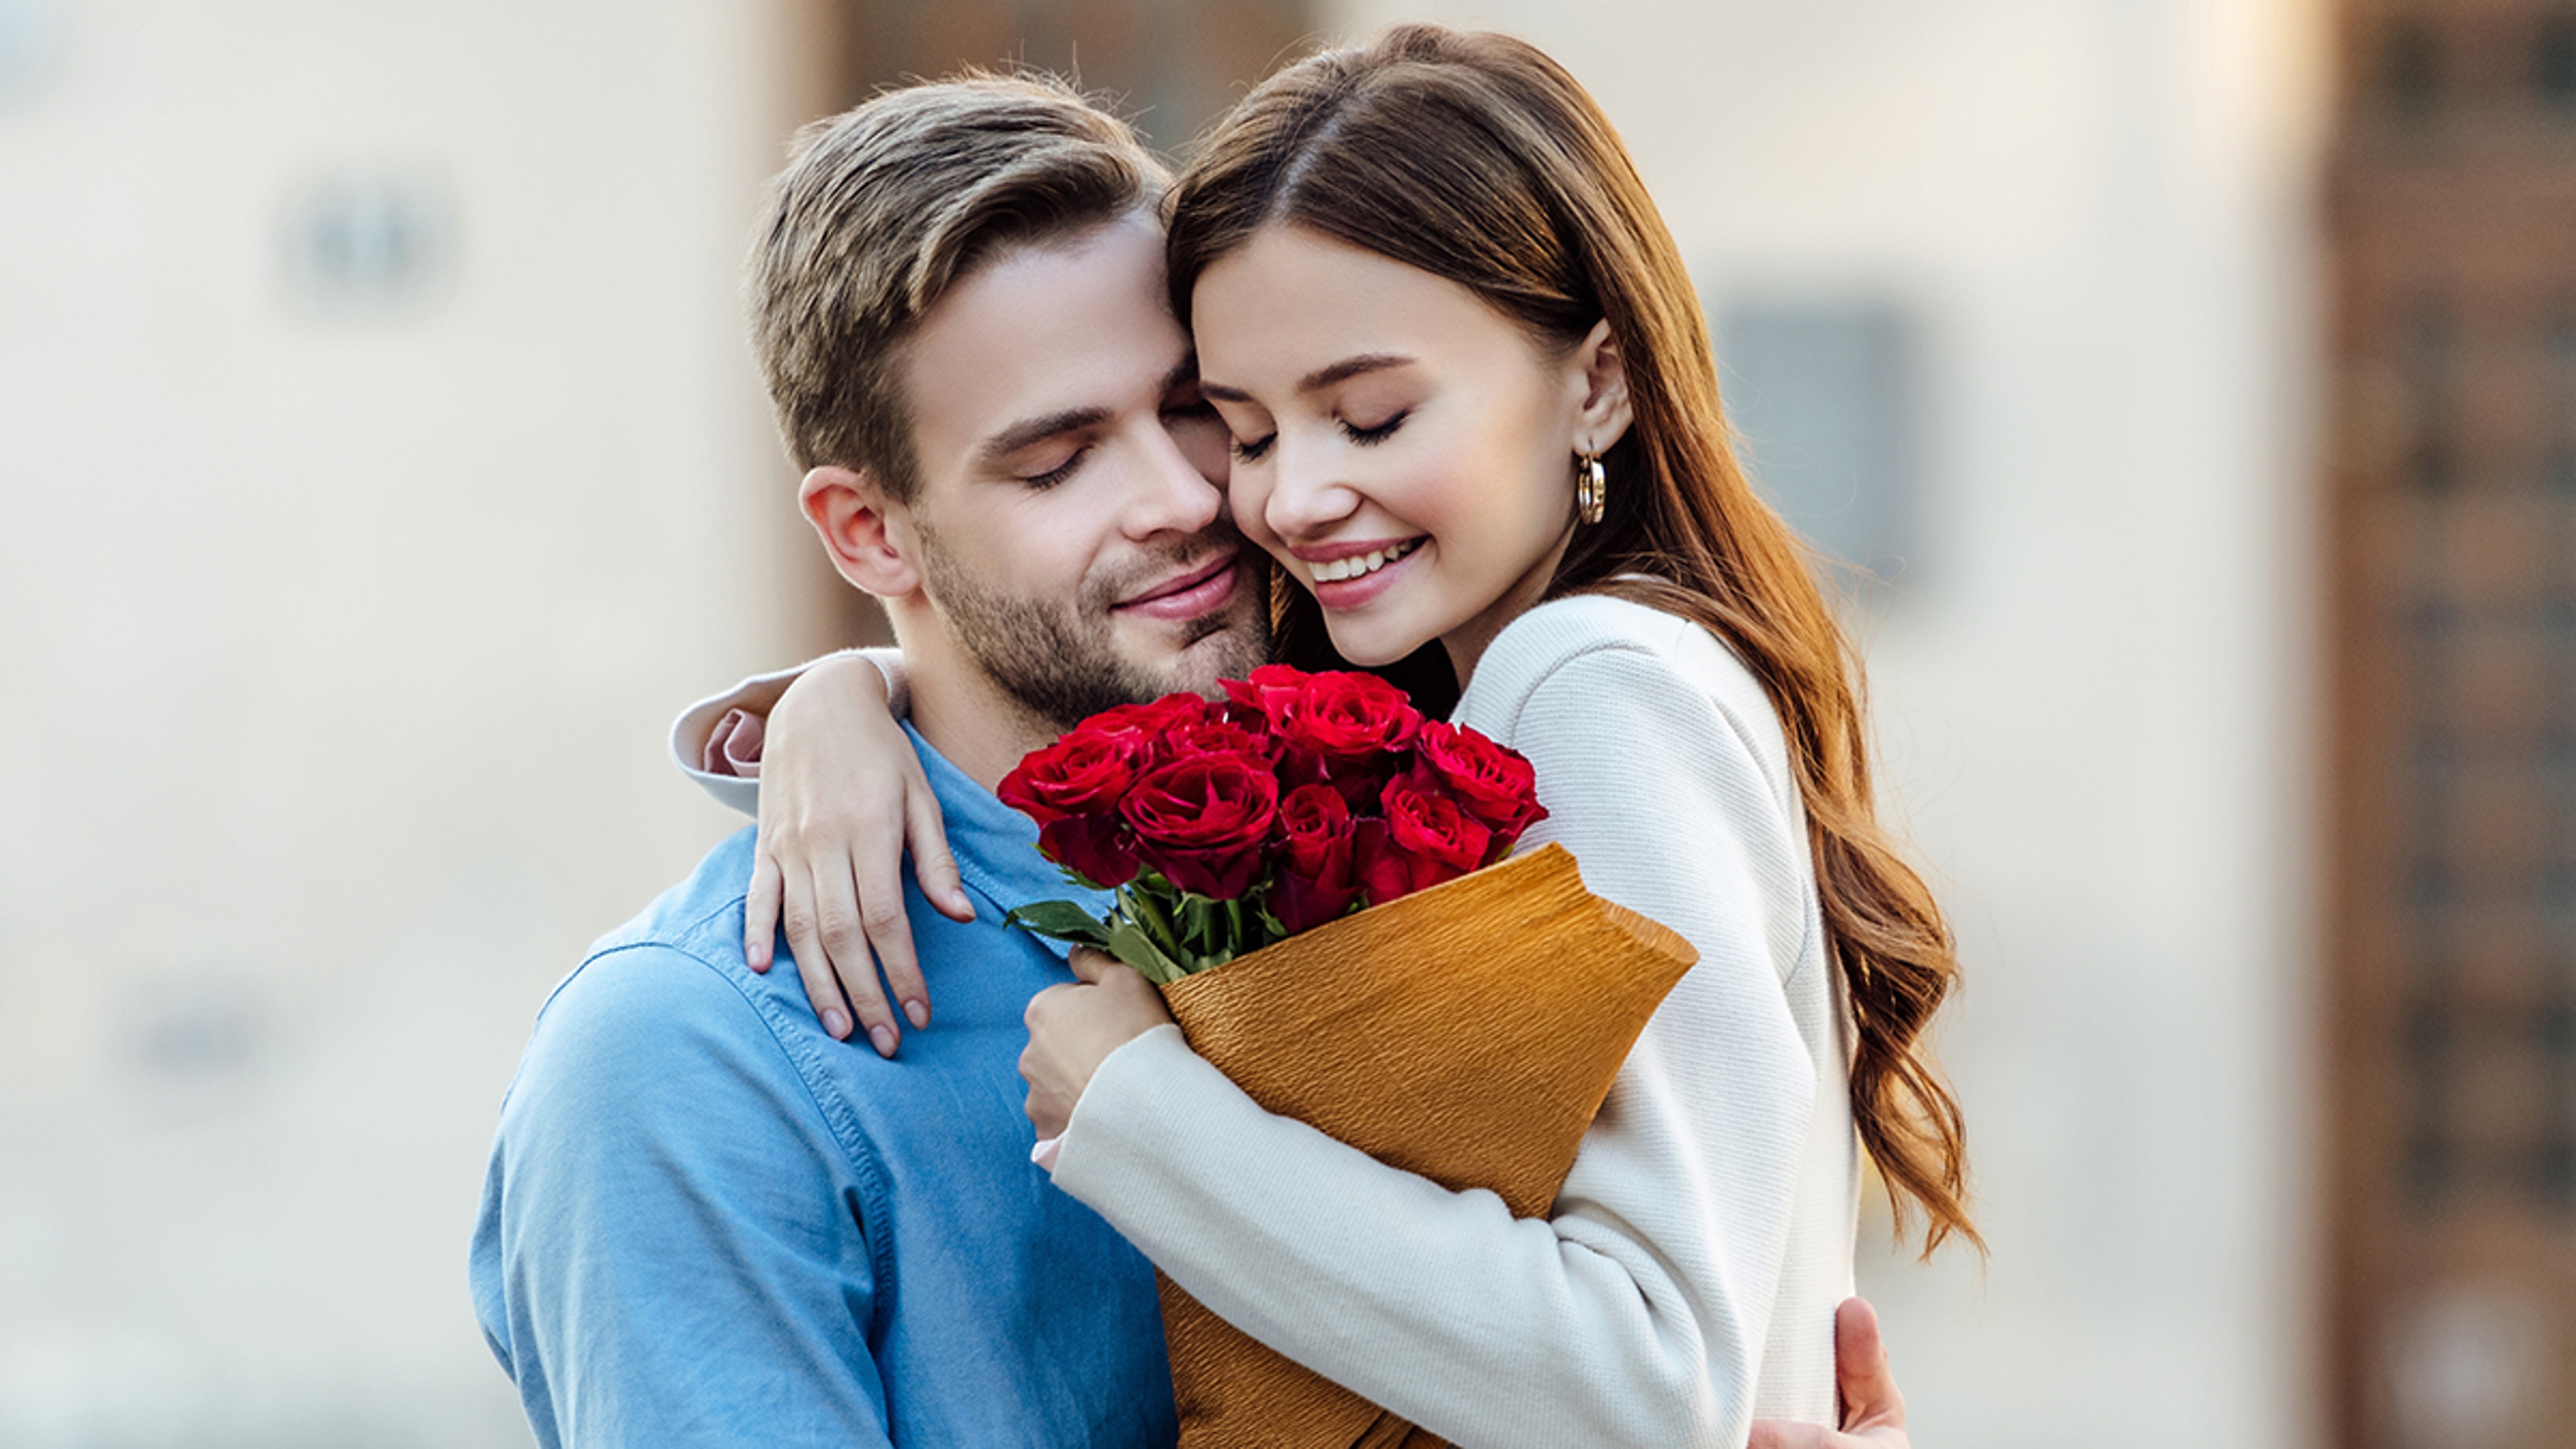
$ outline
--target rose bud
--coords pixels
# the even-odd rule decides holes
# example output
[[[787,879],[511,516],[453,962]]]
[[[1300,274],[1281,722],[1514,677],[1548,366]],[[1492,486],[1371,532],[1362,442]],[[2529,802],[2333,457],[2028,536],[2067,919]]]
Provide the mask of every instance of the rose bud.
[[[1495,842],[1488,852],[1497,857],[1530,826],[1549,814],[1537,801],[1533,768],[1525,757],[1478,733],[1439,720],[1425,723],[1414,742],[1418,762],[1435,773],[1448,795],[1495,834]]]
[[[1120,816],[1080,815],[1061,817],[1040,828],[1039,850],[1096,889],[1115,889],[1133,879],[1139,869],[1135,845],[1126,822]]]
[[[1278,819],[1283,842],[1283,859],[1267,901],[1272,913],[1292,935],[1346,914],[1362,894],[1353,874],[1353,817],[1339,793],[1325,784],[1308,784],[1291,791],[1280,803]]]

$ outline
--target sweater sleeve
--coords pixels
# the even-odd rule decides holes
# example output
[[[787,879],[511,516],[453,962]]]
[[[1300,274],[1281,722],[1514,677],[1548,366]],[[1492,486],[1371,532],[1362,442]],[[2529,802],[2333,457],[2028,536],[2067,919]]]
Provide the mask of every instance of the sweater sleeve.
[[[1783,993],[1810,944],[1803,829],[1751,744],[1705,690],[1652,650],[1604,646],[1559,663],[1527,695],[1510,742],[1532,758],[1550,819],[1523,844],[1565,843],[1594,891],[1678,929],[1701,953],[1632,1049],[1547,1220],[1515,1220],[1491,1192],[1451,1192],[1259,1107],[1166,1028],[1129,1043],[1105,1061],[1076,1106],[1055,1181],[1110,1220],[1188,1292],[1253,1336],[1440,1436],[1475,1445],[1743,1445],[1794,1212],[1818,1074]]]
[[[899,720],[909,716],[908,671],[899,648],[875,647],[837,652],[789,669],[750,677],[727,691],[701,700],[687,707],[675,722],[671,734],[672,759],[682,772],[720,803],[743,814],[757,817],[759,793],[758,778],[735,773],[723,761],[710,758],[709,744],[720,726],[737,712],[764,721],[789,686],[808,669],[824,660],[855,654],[875,666],[886,679],[889,712]]]

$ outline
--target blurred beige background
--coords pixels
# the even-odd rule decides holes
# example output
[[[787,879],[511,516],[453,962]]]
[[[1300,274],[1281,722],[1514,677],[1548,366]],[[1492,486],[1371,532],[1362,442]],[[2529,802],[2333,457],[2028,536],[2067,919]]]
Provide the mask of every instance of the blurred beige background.
[[[1301,34],[1350,35],[1399,17],[1503,27],[1547,46],[1594,89],[1630,139],[1704,287],[1756,467],[1821,539],[1893,577],[1853,586],[1892,793],[1953,909],[1972,981],[1943,1043],[1967,1105],[1992,1260],[1911,1265],[1864,1225],[1862,1284],[1884,1307],[1924,1449],[2325,1446],[2356,1381],[2334,1366],[2325,1055],[2321,386],[2327,313],[2319,206],[2334,100],[2337,13],[2323,0],[1725,0],[879,3],[844,0],[229,0],[0,0],[0,906],[0,1446],[505,1446],[527,1438],[468,1308],[463,1257],[495,1111],[537,1004],[582,952],[736,826],[665,764],[664,727],[690,697],[844,638],[856,616],[821,578],[741,340],[735,276],[759,189],[794,125],[931,56],[1079,58],[1175,145]],[[2472,1333],[2427,1341],[2471,1399],[2545,1391]]]

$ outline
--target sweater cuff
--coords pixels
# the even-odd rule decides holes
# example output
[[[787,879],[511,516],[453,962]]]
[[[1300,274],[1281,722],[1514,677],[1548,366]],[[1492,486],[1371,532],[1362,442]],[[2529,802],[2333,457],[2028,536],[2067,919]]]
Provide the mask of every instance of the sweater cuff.
[[[1134,1184],[1139,1173],[1155,1171],[1143,1143],[1158,1135],[1157,1104],[1169,1101],[1175,1080],[1197,1070],[1226,1080],[1192,1050],[1178,1025],[1165,1023],[1123,1044],[1101,1062],[1077,1102],[1060,1142],[1052,1179],[1058,1187],[1099,1211],[1121,1183]]]

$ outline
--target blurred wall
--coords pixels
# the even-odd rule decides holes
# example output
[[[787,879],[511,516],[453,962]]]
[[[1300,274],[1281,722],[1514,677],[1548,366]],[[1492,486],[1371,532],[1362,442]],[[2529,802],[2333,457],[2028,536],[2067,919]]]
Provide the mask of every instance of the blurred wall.
[[[0,732],[0,1152],[0,1445],[495,1445],[525,1440],[513,1397],[482,1344],[465,1294],[464,1253],[497,1104],[544,989],[734,823],[671,778],[658,733],[687,694],[800,648],[806,557],[739,325],[735,278],[758,191],[798,110],[794,17],[784,0],[387,4],[260,0],[6,0],[0,86]]]
[[[827,109],[811,0],[396,4],[0,0],[0,670],[8,777],[0,811],[0,1445],[495,1445],[525,1436],[467,1308],[462,1253],[497,1100],[545,987],[734,822],[670,780],[659,730],[690,692],[809,648],[823,615],[737,325],[734,274],[757,189],[792,121]],[[1854,586],[1893,794],[1954,910],[1972,982],[1944,1043],[1969,1112],[1992,1259],[1910,1267],[1865,1223],[1862,1285],[1885,1305],[1925,1446],[2294,1446],[2315,1442],[2309,988],[2309,185],[2319,105],[2318,0],[1632,0],[1616,5],[1339,0],[1326,17],[1346,34],[1404,14],[1517,29],[1567,61],[1624,127],[1717,312],[1859,303],[1905,320],[1920,496],[1894,583]]]
[[[1711,303],[1871,300],[1915,320],[1922,494],[1915,547],[1894,584],[1857,590],[1888,786],[1954,916],[1970,981],[1943,1041],[1968,1117],[1991,1264],[1952,1253],[1926,1271],[1887,1250],[1883,1222],[1863,1224],[1862,1286],[1884,1306],[1921,1444],[1989,1449],[2187,1445],[2279,1449],[2318,1442],[2312,1061],[2313,522],[2308,400],[2314,363],[2312,196],[2323,115],[2324,8],[2313,0],[1642,0],[1614,8],[1512,0],[1429,4],[1344,0],[1349,27],[1412,16],[1498,26],[1533,38],[1585,80],[1627,136]]]

